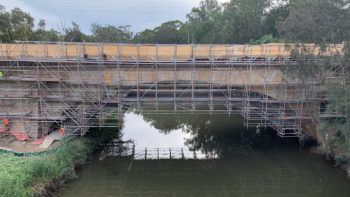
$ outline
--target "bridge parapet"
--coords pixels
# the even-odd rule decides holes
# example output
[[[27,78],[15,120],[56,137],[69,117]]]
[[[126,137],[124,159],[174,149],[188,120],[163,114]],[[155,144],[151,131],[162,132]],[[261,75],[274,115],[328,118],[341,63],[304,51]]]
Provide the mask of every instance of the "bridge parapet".
[[[300,44],[302,45],[283,43],[274,43],[258,45],[194,45],[140,44],[128,44],[106,43],[80,43],[60,42],[56,43],[48,42],[29,42],[19,41],[14,44],[0,44],[0,55],[2,60],[7,60],[30,61],[40,59],[40,61],[79,60],[77,59],[108,61],[138,61],[147,62],[162,61],[169,62],[176,61],[181,62],[195,60],[227,60],[247,58],[274,59],[278,59],[282,60],[291,58],[293,50],[299,52],[306,51],[311,54],[318,55],[330,55],[342,52],[343,44],[334,45],[325,51],[321,50],[320,46],[313,44]]]

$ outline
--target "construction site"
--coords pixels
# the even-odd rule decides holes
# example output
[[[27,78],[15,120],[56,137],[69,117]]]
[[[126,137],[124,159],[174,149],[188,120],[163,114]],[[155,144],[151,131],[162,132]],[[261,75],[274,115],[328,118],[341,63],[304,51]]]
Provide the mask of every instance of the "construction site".
[[[246,127],[263,128],[273,128],[280,137],[301,137],[305,135],[317,138],[315,130],[320,119],[340,116],[335,112],[325,114],[327,98],[319,88],[321,81],[302,81],[284,74],[284,68],[308,63],[308,59],[296,59],[292,54],[293,49],[302,50],[300,46],[274,43],[261,45],[149,45],[134,44],[96,43],[34,42],[17,41],[13,44],[0,44],[0,133],[8,132],[19,140],[32,142],[54,133],[62,137],[74,135],[83,136],[93,127],[118,127],[118,125],[105,123],[107,119],[122,119],[125,112],[131,107],[143,113],[154,113],[161,114],[178,113],[241,114],[245,119],[244,123]],[[302,49],[316,55],[323,53],[329,55],[342,50],[343,44],[335,45],[326,52],[322,52],[319,47],[313,44],[304,44]],[[162,107],[169,104],[173,105],[171,110]],[[325,74],[332,75],[332,70]]]

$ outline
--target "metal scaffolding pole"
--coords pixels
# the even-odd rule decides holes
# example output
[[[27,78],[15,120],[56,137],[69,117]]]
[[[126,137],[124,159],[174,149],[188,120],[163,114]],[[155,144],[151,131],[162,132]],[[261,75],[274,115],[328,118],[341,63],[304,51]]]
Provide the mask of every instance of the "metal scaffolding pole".
[[[293,81],[282,81],[277,83],[274,79],[281,67],[295,65],[299,62],[284,54],[281,46],[267,45],[256,46],[251,45],[153,45],[102,43],[31,42],[19,41],[14,45],[0,45],[0,59],[4,72],[0,82],[5,86],[0,86],[0,106],[2,111],[0,115],[8,117],[18,124],[26,125],[33,134],[34,123],[39,126],[38,130],[44,135],[55,129],[64,127],[71,131],[72,135],[84,136],[90,127],[113,127],[105,124],[108,113],[115,108],[118,112],[118,118],[121,122],[124,107],[136,104],[138,112],[147,113],[226,113],[230,115],[239,112],[245,117],[245,127],[271,127],[277,130],[282,137],[288,134],[297,136],[301,134],[301,124],[303,120],[314,119],[312,115],[315,102],[319,90],[314,89],[318,84],[304,84]],[[169,103],[173,103],[173,109],[169,110],[162,107]],[[142,105],[150,104],[156,109],[147,109]],[[336,66],[328,72],[335,76]]]

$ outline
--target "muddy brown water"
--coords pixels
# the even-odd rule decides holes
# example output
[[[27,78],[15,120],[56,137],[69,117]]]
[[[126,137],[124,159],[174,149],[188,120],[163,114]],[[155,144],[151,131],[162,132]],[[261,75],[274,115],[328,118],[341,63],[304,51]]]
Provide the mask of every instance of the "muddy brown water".
[[[216,155],[214,159],[183,159],[137,159],[133,160],[132,157],[107,156],[102,159],[99,154],[85,167],[78,172],[78,179],[70,183],[55,196],[64,197],[73,197],[77,196],[92,197],[98,196],[109,197],[168,197],[219,197],[238,196],[245,197],[249,196],[270,197],[274,196],[278,197],[282,196],[295,197],[299,196],[312,197],[329,196],[350,197],[350,180],[343,171],[335,168],[318,156],[311,154],[307,147],[301,147],[296,139],[282,139],[277,137],[273,131],[267,129],[259,132],[255,130],[246,130],[243,125],[243,121],[240,116],[214,115],[137,115],[129,112],[125,117],[124,132],[123,140],[131,139],[135,140],[137,150],[144,150],[144,148],[185,149],[191,148],[196,149],[198,153]]]

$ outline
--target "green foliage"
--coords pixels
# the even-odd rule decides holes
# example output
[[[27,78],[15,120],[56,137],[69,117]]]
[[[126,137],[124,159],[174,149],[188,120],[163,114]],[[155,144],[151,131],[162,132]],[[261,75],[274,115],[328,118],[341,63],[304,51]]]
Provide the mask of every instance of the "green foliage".
[[[277,27],[280,35],[288,41],[297,42],[308,42],[313,43],[330,42],[337,43],[350,38],[350,32],[348,31],[350,28],[350,15],[349,8],[344,8],[342,1],[336,0],[320,0],[316,1],[312,0],[291,0],[288,6],[289,14],[285,20],[278,22]]]
[[[267,34],[269,35],[265,35],[259,39],[254,41],[250,41],[250,44],[260,44],[275,43],[284,43],[284,40],[279,39],[272,36],[274,35],[271,34]]]
[[[180,21],[176,20],[177,21],[170,21],[162,24],[158,27],[154,29],[155,33],[155,41],[156,43],[165,44],[180,44],[182,41],[180,36],[180,32],[179,32],[183,25],[184,24]]]
[[[45,28],[46,24],[44,20],[40,20],[38,24],[38,28],[34,30],[34,20],[32,16],[28,13],[24,12],[19,8],[15,8],[10,12],[6,12],[5,8],[0,5],[0,41],[8,43],[12,42],[15,40],[21,40],[44,41],[59,41],[61,36],[57,31],[52,29],[46,32]]]
[[[84,36],[80,29],[79,25],[77,23],[73,22],[72,21],[72,26],[71,28],[67,28],[65,29],[65,33],[64,40],[68,42],[81,42],[85,39],[83,39]]]
[[[132,32],[129,25],[121,25],[117,26],[111,25],[102,25],[93,23],[91,26],[91,35],[87,35],[81,32],[78,24],[72,22],[72,27],[63,27],[62,34],[53,29],[49,30],[45,30],[45,20],[40,20],[36,28],[34,26],[34,20],[30,15],[17,8],[7,13],[4,7],[0,5],[0,38],[2,42],[12,42],[15,40],[42,40],[46,41],[93,42],[116,43],[144,43],[177,44],[243,44],[247,43],[258,44],[273,42],[299,42],[322,43],[326,42],[339,43],[350,39],[350,6],[347,6],[348,1],[340,0],[291,0],[281,4],[273,5],[274,0],[231,0],[227,3],[221,4],[216,0],[202,0],[198,7],[194,7],[187,15],[187,21],[182,22],[177,20],[166,22],[153,29],[149,29],[136,33]]]
[[[1,40],[6,42],[10,42],[14,40],[29,40],[31,37],[32,33],[32,29],[34,26],[33,22],[34,20],[30,15],[29,13],[24,12],[20,9],[18,8],[14,8],[10,13],[5,11],[5,8],[2,6],[0,6],[0,36]]]
[[[94,139],[92,143],[96,146],[103,145],[115,139],[121,139],[122,135],[121,131],[123,123],[119,122],[118,113],[119,112],[114,111],[110,111],[106,118],[106,120],[103,125],[106,127],[100,128],[92,128],[88,134],[88,138]]]
[[[122,26],[116,27],[112,25],[102,26],[98,24],[93,24],[91,25],[93,41],[97,42],[110,43],[121,43],[130,42],[132,39],[133,33],[129,30],[131,26]]]
[[[77,177],[75,171],[76,166],[80,166],[86,163],[89,154],[91,154],[100,144],[107,143],[114,139],[119,139],[121,136],[121,131],[117,128],[104,128],[99,130],[92,130],[89,136],[83,139],[70,138],[62,142],[52,151],[42,156],[30,157],[18,157],[11,154],[0,153],[0,196],[14,196],[19,197],[34,196],[41,192],[46,187],[56,181],[66,180],[70,180]],[[115,113],[110,113],[106,121],[106,125],[119,125],[118,121],[115,117]]]
[[[10,26],[12,27],[11,38],[15,40],[21,40],[19,39],[25,40],[29,40],[32,33],[32,29],[34,26],[33,22],[34,20],[30,15],[29,13],[26,13],[22,11],[22,10],[18,8],[14,8],[11,12],[10,19]]]
[[[222,35],[225,39],[225,43],[246,43],[252,40],[256,40],[262,37],[264,33],[263,23],[264,11],[270,4],[270,0],[232,0],[224,7],[223,18],[223,26]]]
[[[188,23],[189,24],[192,43],[213,43],[217,40],[214,40],[218,37],[214,35],[217,33],[217,27],[221,27],[216,23],[220,21],[219,19],[221,15],[221,8],[217,0],[203,0],[202,2],[201,0],[199,7],[197,7],[193,8],[191,12],[187,15]]]
[[[75,170],[75,166],[84,164],[86,162],[87,156],[94,148],[90,144],[90,140],[86,139],[80,141],[72,140],[61,143],[54,152],[41,157],[33,157],[25,158],[14,156],[10,154],[0,153],[0,196],[34,196],[35,192],[41,189],[40,187],[44,187],[53,181],[63,179],[71,179],[76,177]]]
[[[134,38],[134,41],[137,43],[155,43],[155,31],[150,29],[147,29],[143,31],[136,34]]]
[[[4,7],[0,5],[0,38],[2,42],[11,42],[12,40],[12,31],[10,19],[10,14],[6,12]]]
[[[59,32],[53,29],[52,29],[48,31],[45,31],[44,36],[45,37],[41,40],[48,41],[61,41],[61,37],[62,37]]]
[[[266,36],[266,34],[270,34],[274,37],[279,37],[277,26],[278,23],[285,20],[289,15],[289,8],[288,6],[284,4],[281,4],[276,7],[274,7],[269,11],[264,14],[263,25],[263,31]]]
[[[286,76],[295,78],[305,84],[303,87],[306,91],[309,86],[305,85],[309,82],[318,82],[323,81],[318,86],[321,95],[314,95],[322,98],[326,107],[325,115],[338,115],[333,117],[321,118],[321,120],[317,117],[313,118],[313,123],[318,126],[317,131],[321,140],[320,143],[325,154],[331,158],[333,158],[336,164],[350,163],[350,116],[349,112],[350,108],[350,86],[349,82],[350,74],[350,50],[349,43],[345,43],[343,50],[331,55],[315,55],[304,46],[302,45],[298,45],[294,48],[290,48],[294,59],[299,60],[298,64],[286,66],[283,70],[286,74]],[[328,45],[325,38],[323,42],[319,44],[321,48],[321,52],[331,52],[333,45]]]
[[[325,145],[330,155],[334,156],[335,161],[339,164],[344,163],[350,164],[350,112],[349,114],[350,106],[350,85],[349,81],[350,73],[350,47],[349,43],[345,43],[345,46],[342,52],[333,56],[330,60],[324,61],[324,65],[332,71],[335,67],[337,70],[336,74],[328,79],[323,87],[328,99],[327,113],[332,113],[336,112],[337,114],[342,115],[342,117],[323,120],[319,126],[318,130],[325,140]]]

